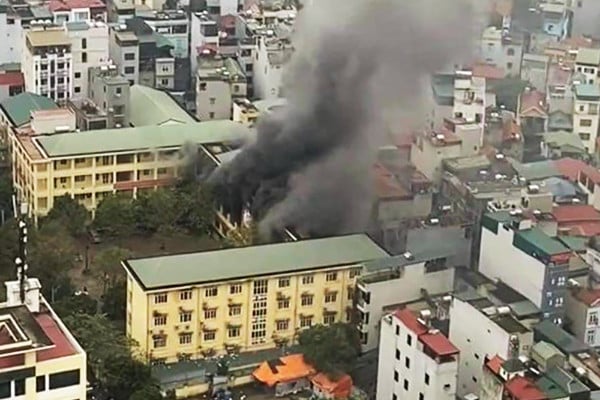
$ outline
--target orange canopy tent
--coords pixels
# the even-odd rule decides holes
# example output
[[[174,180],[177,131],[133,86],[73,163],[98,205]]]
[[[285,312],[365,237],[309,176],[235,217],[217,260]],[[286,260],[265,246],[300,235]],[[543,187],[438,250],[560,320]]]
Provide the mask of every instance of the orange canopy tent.
[[[295,354],[282,357],[278,359],[263,362],[252,374],[255,379],[271,387],[272,387],[281,382],[288,382],[306,378],[316,373],[313,367],[305,362],[302,354]]]

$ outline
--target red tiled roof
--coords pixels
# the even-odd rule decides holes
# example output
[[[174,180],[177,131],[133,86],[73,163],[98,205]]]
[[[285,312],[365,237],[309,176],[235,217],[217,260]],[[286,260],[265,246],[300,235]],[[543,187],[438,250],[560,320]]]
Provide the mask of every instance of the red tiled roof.
[[[556,64],[552,64],[549,69],[548,76],[548,85],[565,86],[569,85],[570,78],[571,76],[571,72],[570,68],[564,69],[566,68]]]
[[[554,161],[555,166],[562,175],[572,181],[577,181],[579,173],[581,170],[587,167],[587,164],[583,161],[571,158],[564,158]]]
[[[54,347],[47,349],[41,350],[36,353],[37,360],[38,362],[45,361],[76,354],[76,351],[67,338],[64,333],[56,323],[50,314],[45,313],[41,313],[34,316],[36,320],[46,335],[53,343]]]
[[[600,185],[600,171],[594,167],[586,164],[579,172],[584,175],[595,184]]]
[[[311,382],[322,391],[327,393],[331,395],[336,399],[345,399],[349,397],[352,391],[353,383],[352,378],[347,374],[336,380],[331,380],[325,373],[319,373],[311,378]]]
[[[399,319],[407,328],[417,335],[421,335],[427,333],[428,331],[427,327],[423,325],[418,321],[416,315],[410,310],[405,308],[398,310],[394,313],[395,317]]]
[[[583,36],[575,36],[577,37],[572,37],[564,39],[559,43],[562,44],[574,49],[583,48],[592,48],[593,46],[593,41],[589,38],[587,38]]]
[[[49,0],[48,7],[51,12],[62,11],[68,11],[75,8],[91,8],[89,9],[98,8],[106,8],[106,5],[100,0]]]
[[[521,117],[543,117],[547,115],[546,106],[546,98],[545,94],[537,90],[526,90],[521,94],[520,113]]]
[[[485,363],[486,367],[490,369],[494,374],[498,375],[500,371],[501,367],[505,360],[501,357],[498,355],[496,355]]]
[[[6,326],[2,326],[1,328],[0,326],[0,345],[5,345],[15,343],[15,340],[11,335]]]
[[[404,189],[391,172],[380,163],[374,163],[373,169],[375,176],[375,185],[377,194],[379,198],[403,198],[411,195],[408,191]]]
[[[517,400],[546,400],[547,398],[545,394],[531,381],[521,376],[517,376],[509,381],[505,385],[506,390]]]
[[[593,206],[580,204],[582,205],[562,205],[553,208],[552,213],[559,224],[564,223],[595,221],[600,221],[600,213]]]
[[[0,75],[0,86],[24,86],[24,78],[22,73],[20,72],[6,72],[1,74]]]
[[[10,356],[4,357],[0,357],[0,368],[4,369],[5,368],[10,368],[22,365],[24,365],[25,361],[25,357],[23,353],[22,354],[18,354]]]
[[[570,228],[569,234],[573,236],[593,237],[594,236],[600,235],[600,221],[596,221],[594,222],[583,222],[571,224],[567,224],[561,225],[561,228]]]
[[[493,80],[498,80],[503,79],[505,75],[505,71],[501,68],[493,65],[481,63],[477,63],[471,67],[473,76],[478,77],[482,77],[486,79]]]
[[[450,342],[450,340],[441,333],[437,332],[438,333],[429,333],[419,336],[419,340],[438,356],[448,356],[458,354],[459,350]]]
[[[600,289],[589,289],[578,287],[572,291],[573,297],[588,306],[598,305],[597,304],[600,299]]]

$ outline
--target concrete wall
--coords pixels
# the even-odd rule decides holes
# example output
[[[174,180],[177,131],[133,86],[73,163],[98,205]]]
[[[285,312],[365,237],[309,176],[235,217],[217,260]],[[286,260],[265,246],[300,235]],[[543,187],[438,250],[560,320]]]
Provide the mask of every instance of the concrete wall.
[[[0,11],[0,39],[3,43],[0,47],[0,64],[7,63],[21,63],[22,51],[24,41],[23,34],[23,29],[21,25],[21,20],[16,16],[11,15],[10,17],[4,12]],[[8,24],[10,20],[12,23]]]

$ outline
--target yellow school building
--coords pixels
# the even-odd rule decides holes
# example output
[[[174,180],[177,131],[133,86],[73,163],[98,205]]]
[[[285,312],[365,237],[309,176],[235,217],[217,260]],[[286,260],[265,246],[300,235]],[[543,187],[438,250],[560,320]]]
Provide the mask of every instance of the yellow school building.
[[[352,314],[353,290],[362,262],[390,256],[365,234],[352,235],[166,256],[125,260],[122,264],[127,272],[127,334],[138,343],[142,353],[148,361],[169,363],[187,359],[199,359],[228,351],[243,352],[269,349],[295,342],[300,331],[316,324],[331,324],[337,322],[349,322]]]

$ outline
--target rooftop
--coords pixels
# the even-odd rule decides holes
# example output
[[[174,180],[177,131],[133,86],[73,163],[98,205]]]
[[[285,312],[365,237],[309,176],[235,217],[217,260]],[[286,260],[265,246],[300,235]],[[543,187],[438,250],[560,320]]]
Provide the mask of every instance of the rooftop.
[[[600,49],[586,48],[581,48],[577,50],[576,63],[581,64],[595,66],[597,67],[600,66]]]
[[[50,0],[48,4],[49,9],[53,12],[60,11],[68,11],[75,8],[92,8],[90,9],[99,8],[106,8],[106,5],[100,0]]]
[[[32,139],[41,147],[47,158],[60,157],[65,157],[88,154],[130,152],[148,149],[179,147],[186,143],[222,143],[240,141],[248,137],[249,131],[241,125],[229,120],[217,120],[176,125],[148,126],[129,128],[86,131],[76,134],[68,133],[45,136],[39,136]]]
[[[600,99],[600,89],[598,85],[592,84],[580,84],[575,86],[574,91],[577,98],[582,99],[588,99],[595,100]]]
[[[384,257],[390,257],[388,253],[378,246],[367,236],[363,234],[352,235],[246,247],[157,257],[130,259],[123,262],[125,267],[145,289],[156,289],[190,284],[211,283],[257,276],[264,276],[288,273],[297,273],[327,267],[346,266]]]
[[[29,30],[26,34],[27,39],[33,47],[60,46],[70,46],[71,42],[64,30],[54,29],[45,29],[47,30],[33,31]]]
[[[579,171],[578,180],[579,180],[583,182],[583,176],[584,176],[595,184],[600,186],[600,170],[597,169],[590,165],[586,165]]]
[[[569,205],[565,205],[555,206],[551,212],[559,224],[564,223],[569,223],[585,221],[600,221],[600,213],[592,205],[578,204],[573,204]]]
[[[554,132],[547,132],[543,134],[543,138],[545,143],[549,146],[563,149],[564,147],[568,147],[572,151],[584,153],[586,152],[585,147],[579,135],[575,134],[571,132],[563,131],[556,131]]]
[[[6,72],[4,73],[0,73],[0,86],[24,86],[24,78],[22,73],[20,72]]]
[[[545,320],[534,326],[534,337],[535,341],[544,340],[556,346],[559,350],[568,355],[574,353],[584,352],[589,350],[589,346],[588,346],[567,332],[559,326],[553,323],[549,320]]]
[[[548,398],[546,396],[533,382],[526,378],[521,376],[516,376],[505,384],[506,391],[516,399],[521,400],[545,400]]]
[[[141,85],[134,85],[130,87],[130,123],[136,127],[151,125],[177,124],[192,123],[196,121],[182,108],[177,103],[168,93],[145,86]]]
[[[574,287],[571,292],[574,298],[583,303],[589,307],[596,307],[599,305],[600,297],[600,289],[591,289],[580,287]]]
[[[46,97],[31,93],[25,92],[9,98],[0,103],[0,107],[17,128],[29,122],[32,111],[54,109],[58,108],[57,104],[52,100]]]

